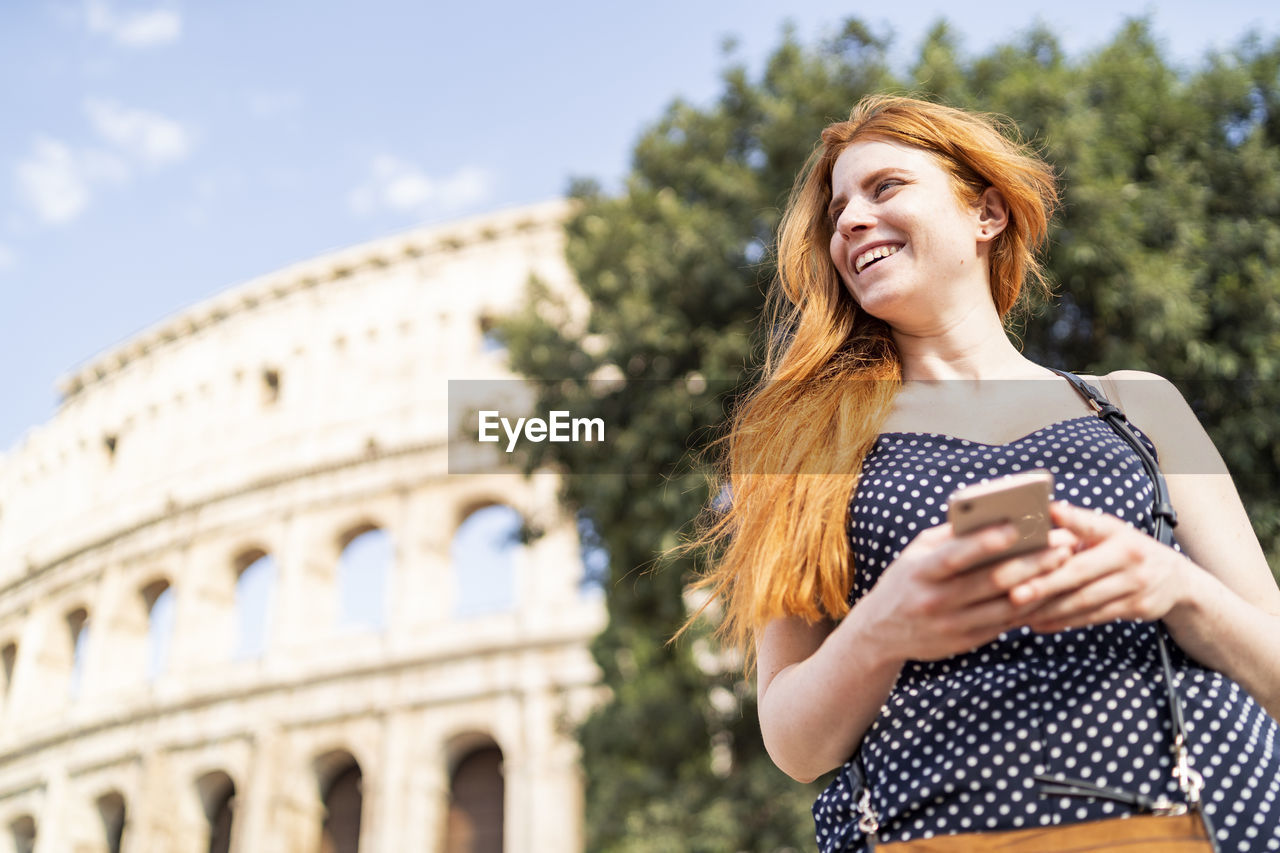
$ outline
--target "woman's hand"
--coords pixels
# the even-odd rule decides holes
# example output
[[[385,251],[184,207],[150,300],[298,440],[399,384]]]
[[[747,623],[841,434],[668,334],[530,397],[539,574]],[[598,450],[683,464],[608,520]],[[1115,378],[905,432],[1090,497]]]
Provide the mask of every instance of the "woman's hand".
[[[797,615],[772,619],[757,636],[759,669],[758,704],[762,734],[768,752],[780,769],[799,781],[808,782],[842,764],[854,750],[888,698],[906,660],[935,660],[970,651],[1026,620],[1023,614],[1043,601],[1013,605],[1008,591],[1038,575],[1058,567],[1069,557],[1078,540],[1067,530],[1051,530],[1049,548],[1017,557],[990,562],[1016,538],[1014,525],[989,528],[957,538],[948,523],[922,531],[883,572],[874,586],[840,622],[810,623]]]
[[[1148,621],[1161,619],[1184,600],[1188,587],[1187,572],[1191,565],[1187,558],[1114,516],[1083,509],[1064,501],[1051,504],[1053,522],[1079,537],[1076,553],[1050,574],[1030,579],[1012,589],[1009,598],[1014,605],[1041,602],[1027,617],[1026,622],[1035,632],[1048,633],[1106,623],[1118,619]]]
[[[936,660],[973,650],[1011,628],[1024,623],[1026,614],[1044,603],[1046,597],[1026,585],[1032,580],[1062,567],[1078,544],[1076,534],[1059,528],[1051,531],[1049,548],[983,565],[1015,541],[1017,534],[1013,524],[995,526],[957,537],[948,523],[922,531],[886,569],[863,602],[873,618],[872,635],[901,659]],[[1031,592],[1015,602],[1009,593],[1020,587]]]

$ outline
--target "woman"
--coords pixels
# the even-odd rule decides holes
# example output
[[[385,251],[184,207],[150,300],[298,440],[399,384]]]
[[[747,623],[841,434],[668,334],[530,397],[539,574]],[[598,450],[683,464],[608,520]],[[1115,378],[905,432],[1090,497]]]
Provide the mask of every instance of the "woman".
[[[735,417],[729,440],[730,506],[711,532],[725,547],[706,583],[725,598],[724,633],[757,654],[760,725],[774,763],[795,779],[808,782],[862,755],[881,841],[1090,821],[1127,814],[1130,808],[1114,801],[1039,797],[1035,775],[1070,777],[1149,795],[1179,796],[1171,771],[1167,705],[1159,677],[1154,631],[1167,629],[1205,801],[1223,851],[1280,849],[1280,744],[1274,717],[1280,709],[1280,675],[1273,646],[1280,633],[1280,595],[1225,466],[1188,407],[1171,384],[1149,373],[1111,373],[1108,395],[1158,452],[1178,517],[1178,552],[1152,539],[1151,483],[1124,444],[1061,376],[1021,356],[1002,327],[1029,282],[1043,286],[1034,252],[1043,243],[1057,194],[1050,167],[1004,135],[995,119],[906,98],[874,97],[859,103],[848,121],[829,126],[794,191],[780,231],[776,334],[761,383]],[[956,536],[945,522],[946,498],[960,484],[1031,468],[1049,468],[1057,477],[1049,548],[983,566],[1015,535],[1007,526]],[[850,773],[841,772],[816,802],[814,813],[821,850],[863,849]]]

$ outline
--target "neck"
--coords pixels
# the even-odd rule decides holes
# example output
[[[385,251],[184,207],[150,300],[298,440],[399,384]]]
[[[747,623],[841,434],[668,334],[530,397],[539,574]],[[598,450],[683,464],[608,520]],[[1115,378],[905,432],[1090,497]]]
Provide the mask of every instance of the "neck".
[[[893,336],[902,364],[903,381],[920,381],[1034,378],[1046,375],[1048,371],[1023,356],[1010,341],[993,307],[982,306],[948,323],[939,323],[933,327],[919,327],[908,330],[893,329]]]

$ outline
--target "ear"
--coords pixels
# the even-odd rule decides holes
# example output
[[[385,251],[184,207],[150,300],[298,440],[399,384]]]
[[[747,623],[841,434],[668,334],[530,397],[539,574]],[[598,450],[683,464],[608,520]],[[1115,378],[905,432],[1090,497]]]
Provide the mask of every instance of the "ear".
[[[1009,218],[1007,206],[1003,197],[999,191],[993,187],[988,187],[978,200],[977,215],[977,234],[979,242],[990,242],[1002,232],[1008,224]]]

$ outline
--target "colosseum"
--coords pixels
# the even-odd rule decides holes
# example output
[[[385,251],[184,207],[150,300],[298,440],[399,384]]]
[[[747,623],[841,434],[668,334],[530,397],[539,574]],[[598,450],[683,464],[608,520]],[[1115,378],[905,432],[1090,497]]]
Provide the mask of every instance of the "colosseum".
[[[0,458],[0,654],[3,660],[0,741],[0,853],[135,853],[421,851],[577,851],[583,847],[581,774],[574,728],[600,694],[588,643],[604,624],[602,597],[584,579],[576,520],[558,506],[556,477],[500,471],[449,473],[448,380],[504,378],[503,344],[488,331],[489,320],[518,301],[531,274],[568,294],[574,287],[563,257],[563,201],[395,236],[309,260],[233,288],[138,335],[61,380],[59,411]]]

